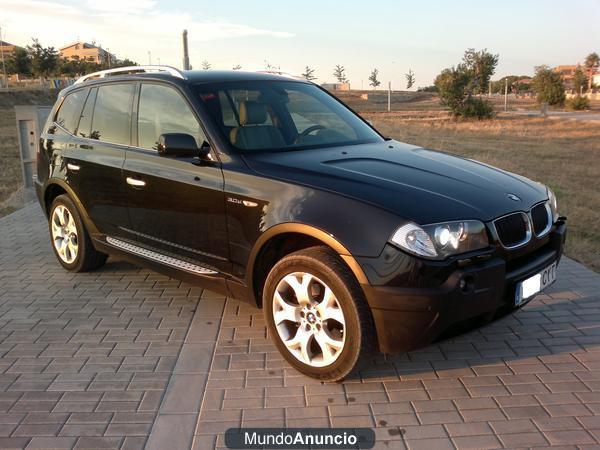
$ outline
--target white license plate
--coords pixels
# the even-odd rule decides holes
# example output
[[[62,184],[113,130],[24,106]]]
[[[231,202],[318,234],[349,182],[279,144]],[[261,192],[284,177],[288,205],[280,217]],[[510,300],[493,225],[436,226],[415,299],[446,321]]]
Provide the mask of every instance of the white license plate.
[[[515,305],[518,306],[524,303],[524,302],[543,290],[550,285],[556,280],[556,272],[557,264],[555,262],[540,272],[523,281],[518,283],[516,287],[515,300]]]

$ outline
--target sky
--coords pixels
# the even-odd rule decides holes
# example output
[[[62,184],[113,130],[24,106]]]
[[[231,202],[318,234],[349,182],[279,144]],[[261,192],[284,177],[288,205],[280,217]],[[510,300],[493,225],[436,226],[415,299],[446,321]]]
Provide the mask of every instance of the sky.
[[[32,37],[37,37],[43,45],[59,48],[78,40],[97,43],[121,58],[127,57],[141,64],[154,63],[182,66],[181,31],[186,28],[189,34],[190,60],[193,67],[199,69],[205,59],[216,69],[229,69],[238,64],[248,70],[264,69],[265,62],[289,72],[300,74],[307,65],[314,69],[318,82],[334,82],[333,69],[336,64],[343,65],[353,88],[369,88],[368,76],[373,68],[378,68],[382,89],[389,81],[396,90],[405,88],[405,73],[411,68],[416,77],[415,87],[431,85],[435,77],[442,69],[457,64],[466,48],[486,49],[500,56],[494,80],[508,74],[531,75],[537,65],[577,64],[593,51],[600,52],[600,0],[536,0],[489,2],[454,0],[439,1],[413,0],[327,1],[245,0],[198,1],[188,0],[0,0],[0,24],[3,40],[19,45],[29,44]]]

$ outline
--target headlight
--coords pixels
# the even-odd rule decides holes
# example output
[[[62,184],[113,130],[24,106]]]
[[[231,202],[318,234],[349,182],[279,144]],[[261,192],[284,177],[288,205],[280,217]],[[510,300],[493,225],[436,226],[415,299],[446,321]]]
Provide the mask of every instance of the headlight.
[[[409,223],[400,227],[391,237],[390,242],[415,255],[431,259],[444,259],[449,256],[467,252],[487,247],[489,243],[485,226],[482,222],[475,220],[467,220],[425,225],[420,225]]]
[[[557,221],[559,216],[558,211],[557,204],[557,200],[555,195],[552,190],[548,187],[547,186],[547,191],[551,210],[552,214],[553,223]]]

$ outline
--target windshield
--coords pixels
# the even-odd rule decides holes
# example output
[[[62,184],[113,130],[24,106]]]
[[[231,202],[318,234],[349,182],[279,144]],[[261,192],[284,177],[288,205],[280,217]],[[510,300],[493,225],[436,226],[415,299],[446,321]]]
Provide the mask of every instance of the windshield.
[[[241,81],[197,86],[198,93],[224,137],[234,148],[244,151],[279,151],[379,142],[384,139],[343,105],[322,90],[311,84],[289,81]]]

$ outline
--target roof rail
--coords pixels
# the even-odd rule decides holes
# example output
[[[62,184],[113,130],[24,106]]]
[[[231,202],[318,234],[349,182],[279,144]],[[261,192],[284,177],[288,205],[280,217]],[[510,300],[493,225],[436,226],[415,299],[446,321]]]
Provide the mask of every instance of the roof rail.
[[[147,65],[143,66],[134,66],[122,67],[95,72],[83,76],[77,79],[74,84],[79,84],[94,78],[104,78],[109,76],[125,74],[146,73],[166,72],[175,77],[185,79],[184,73],[178,69],[170,66],[160,65]]]
[[[255,72],[260,73],[271,74],[278,75],[284,77],[296,79],[300,79],[306,81],[308,81],[303,76],[293,73],[285,71],[279,70],[270,69],[267,69],[263,70],[258,70]]]

